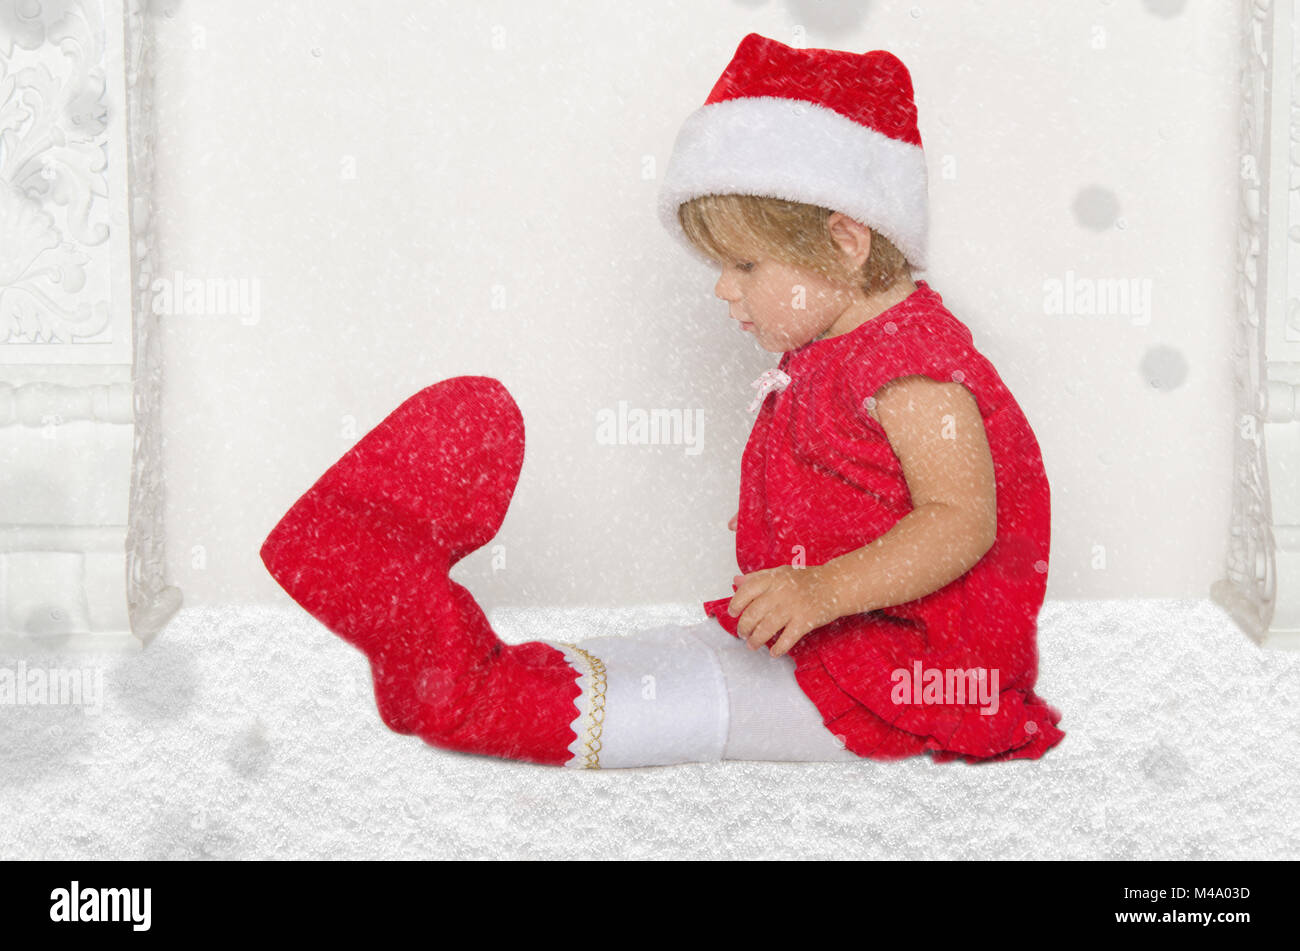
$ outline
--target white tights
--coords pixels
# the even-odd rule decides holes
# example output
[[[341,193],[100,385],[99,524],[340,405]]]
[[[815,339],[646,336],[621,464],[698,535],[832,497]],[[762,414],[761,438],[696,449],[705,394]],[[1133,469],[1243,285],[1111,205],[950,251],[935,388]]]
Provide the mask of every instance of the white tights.
[[[581,696],[575,701],[580,711],[572,724],[576,737],[569,750],[575,755],[566,765],[577,768],[619,768],[728,760],[802,761],[860,761],[824,724],[820,712],[799,686],[794,676],[795,662],[788,654],[774,659],[765,648],[751,651],[743,642],[727,633],[713,617],[697,623],[663,625],[631,635],[587,639],[576,643],[546,641],[563,652],[580,676]]]

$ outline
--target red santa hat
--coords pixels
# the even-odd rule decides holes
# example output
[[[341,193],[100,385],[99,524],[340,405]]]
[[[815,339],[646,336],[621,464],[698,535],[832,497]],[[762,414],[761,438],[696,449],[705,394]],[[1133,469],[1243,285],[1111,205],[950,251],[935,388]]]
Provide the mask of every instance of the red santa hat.
[[[926,267],[928,180],[909,71],[899,59],[883,49],[863,53],[795,48],[753,33],[744,38],[703,106],[687,117],[677,137],[659,195],[659,214],[667,230],[698,255],[681,228],[676,212],[681,203],[706,194],[748,194],[808,203],[843,213],[888,237],[918,271]]]

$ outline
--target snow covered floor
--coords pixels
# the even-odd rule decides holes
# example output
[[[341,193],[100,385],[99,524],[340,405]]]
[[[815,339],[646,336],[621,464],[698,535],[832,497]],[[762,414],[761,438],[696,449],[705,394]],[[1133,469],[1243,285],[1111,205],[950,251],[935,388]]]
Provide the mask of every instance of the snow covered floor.
[[[731,762],[622,770],[570,770],[447,752],[386,730],[375,711],[365,658],[294,606],[184,609],[150,647],[135,655],[73,654],[44,650],[0,656],[0,666],[102,666],[104,695],[98,715],[73,706],[0,706],[0,805],[7,830],[0,856],[9,859],[402,858],[983,858],[1300,858],[1300,653],[1258,650],[1209,601],[1048,602],[1040,616],[1040,694],[1062,711],[1066,740],[1040,760],[970,766],[921,758],[893,763],[816,764]],[[539,638],[574,640],[703,618],[697,606],[659,606],[634,610],[555,611],[487,609],[496,630],[510,643]]]

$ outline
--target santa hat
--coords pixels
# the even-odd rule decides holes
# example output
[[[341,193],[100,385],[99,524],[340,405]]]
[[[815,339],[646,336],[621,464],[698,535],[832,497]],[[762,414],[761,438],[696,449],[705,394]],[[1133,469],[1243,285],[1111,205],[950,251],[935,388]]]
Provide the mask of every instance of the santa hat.
[[[901,60],[884,50],[857,53],[820,49],[796,49],[754,33],[746,35],[703,106],[687,117],[678,135],[660,192],[659,213],[665,227],[696,254],[677,218],[679,204],[706,194],[749,194],[812,204],[841,212],[887,236],[918,271],[926,267],[927,221],[927,174],[910,76]]]

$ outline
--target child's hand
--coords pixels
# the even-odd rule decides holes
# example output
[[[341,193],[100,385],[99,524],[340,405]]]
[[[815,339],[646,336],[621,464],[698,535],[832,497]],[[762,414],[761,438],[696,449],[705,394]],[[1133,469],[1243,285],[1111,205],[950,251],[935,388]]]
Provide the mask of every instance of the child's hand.
[[[733,531],[737,531],[738,527],[738,512],[737,515],[733,516],[728,523],[728,528]]]
[[[827,576],[820,566],[798,568],[783,565],[775,568],[758,571],[732,579],[740,584],[729,605],[728,612],[733,617],[739,616],[738,632],[752,650],[764,645],[779,632],[784,631],[770,650],[772,657],[784,655],[806,634],[836,619]]]

